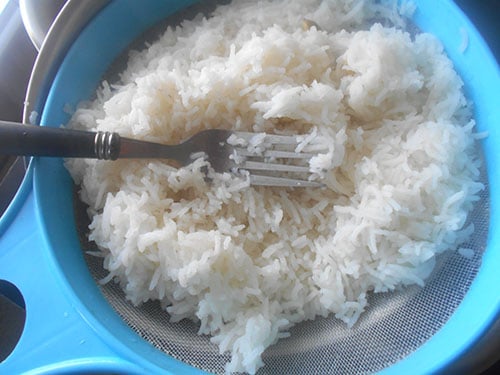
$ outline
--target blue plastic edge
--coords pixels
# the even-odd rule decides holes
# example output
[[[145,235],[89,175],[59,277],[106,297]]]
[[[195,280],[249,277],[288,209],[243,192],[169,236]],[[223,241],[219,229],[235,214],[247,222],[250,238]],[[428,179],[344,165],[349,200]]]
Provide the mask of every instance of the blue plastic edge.
[[[388,370],[396,372],[402,371],[412,373],[416,370],[424,372],[433,372],[441,370],[449,363],[465,352],[481,335],[498,316],[498,294],[491,295],[492,288],[481,288],[484,282],[489,283],[497,277],[492,265],[498,263],[498,258],[492,249],[497,249],[499,244],[490,237],[489,248],[484,257],[484,264],[478,276],[461,306],[439,333],[432,338],[417,351]],[[485,62],[494,61],[484,42],[475,29],[455,5],[450,1],[445,1],[438,3],[430,1],[419,1],[419,8],[442,7],[444,12],[451,12],[461,22],[462,26],[469,33],[469,45],[463,55],[469,54],[485,70]],[[418,10],[415,16],[416,21],[425,31],[430,24],[431,31],[439,37],[447,47],[447,51],[455,63],[457,69],[462,76],[467,76],[471,71],[468,65],[461,62],[461,56],[454,50],[450,48],[456,40],[450,42],[449,37],[450,23],[445,23],[428,16],[433,12],[423,12],[427,15],[423,18]],[[492,150],[493,139],[497,137],[490,131],[490,137],[484,141],[484,147],[488,157],[488,171],[491,191],[495,191],[495,184],[498,179],[497,158],[491,156],[495,154]],[[488,103],[495,95],[480,97],[489,90],[478,91],[473,87],[466,86],[466,90],[472,99],[483,107],[488,107]],[[491,212],[490,227],[495,228],[498,221],[495,212]],[[463,335],[465,327],[471,328],[472,324],[475,334],[467,337]],[[482,123],[488,120],[479,115],[477,118],[478,130],[482,131]],[[497,198],[492,195],[491,207],[496,207]],[[436,29],[436,24],[442,24],[443,30]],[[476,315],[476,320],[470,320],[471,313]],[[478,105],[478,114],[485,113]],[[93,92],[96,87],[92,87],[88,92]],[[466,81],[472,80],[472,77],[466,77]],[[491,111],[492,120],[496,114]],[[447,348],[446,355],[441,349]],[[498,77],[498,66],[495,66],[496,70]]]
[[[16,218],[19,211],[25,202],[26,198],[33,188],[33,170],[32,163],[30,163],[27,168],[26,173],[18,189],[11,202],[3,214],[0,218],[0,237],[5,233],[12,223]]]
[[[500,124],[498,96],[496,90],[500,85],[500,76],[498,66],[478,32],[451,0],[445,0],[441,2],[423,0],[418,2],[420,9],[428,9],[440,7],[451,14],[458,20],[458,24],[452,24],[432,17],[433,12],[416,12],[415,21],[424,30],[431,31],[443,40],[458,71],[462,76],[469,76],[464,80],[474,82],[474,85],[465,85],[466,92],[477,104],[477,124],[479,132],[487,128],[490,134],[483,142],[484,151],[488,156],[488,172],[491,195],[490,230],[489,243],[480,272],[458,310],[438,333],[411,355],[382,372],[389,373],[434,373],[443,370],[445,366],[467,351],[498,317],[499,313],[500,299],[497,287],[500,280],[498,269],[500,264],[499,239],[493,236],[494,228],[498,228],[499,218],[498,208],[500,198],[497,192],[500,180],[499,153],[493,149],[500,139],[500,130],[498,126],[486,127],[487,123]],[[53,210],[48,202],[58,201],[50,191],[53,187],[54,182],[61,182],[67,186],[71,183],[66,172],[62,180],[47,182],[47,176],[52,175],[51,170],[57,175],[63,167],[60,161],[46,163],[41,159],[35,171],[35,190],[38,208],[47,233],[51,233],[49,229],[56,227],[63,232],[64,228],[72,227],[74,233],[74,223],[65,216],[62,230],[58,223],[49,223],[43,210]],[[93,291],[76,285],[69,286],[74,283],[66,268],[60,271],[56,266],[63,287],[71,298],[78,302],[82,317],[95,327],[97,334],[104,335],[103,326],[99,321],[104,317],[113,320],[117,317],[104,300],[91,300],[96,308],[89,309],[88,300],[81,295]],[[60,88],[58,85],[64,85],[62,73],[57,76],[48,98],[46,108],[42,117],[42,123],[61,124],[67,121],[68,114],[54,113]],[[15,213],[25,196],[31,189],[31,168],[15,199],[0,221],[0,234],[15,217]],[[455,40],[450,41],[450,29],[458,27],[466,29],[469,37],[469,44],[462,57],[469,57],[477,64],[473,70],[471,65],[463,62],[459,52],[450,47],[460,43],[460,33],[455,33]],[[84,283],[88,281],[88,272],[80,255],[71,271],[85,273]],[[66,265],[73,255],[57,254],[49,254],[55,264],[62,262]],[[478,82],[474,80],[478,65],[482,71],[493,71],[492,76]],[[73,48],[68,54],[68,58],[64,61],[61,72],[80,54]],[[135,334],[123,324],[119,324],[117,336]],[[95,89],[95,82],[89,82],[89,86],[84,88],[90,96]],[[156,351],[153,356],[155,361],[164,362],[158,358],[166,356]],[[49,243],[57,244],[58,239],[46,238]],[[63,217],[71,211],[66,210],[58,216]],[[464,336],[465,331],[474,331],[472,335]],[[63,104],[71,103],[70,98],[66,97]],[[151,349],[139,349],[138,355]],[[61,197],[60,192],[56,195],[66,201],[68,196]],[[195,370],[190,367],[180,367],[184,370]],[[99,69],[98,61],[94,60],[95,68]],[[124,345],[118,341],[114,345],[120,347]],[[82,36],[93,32],[85,30]],[[70,196],[71,189],[65,189]],[[145,360],[152,357],[145,354]],[[109,328],[104,327],[104,332],[108,332]]]
[[[464,89],[468,98],[473,101],[477,130],[481,132],[487,130],[489,136],[481,142],[486,156],[488,179],[490,194],[490,216],[488,244],[477,276],[459,307],[444,326],[431,338],[416,351],[404,359],[381,372],[385,374],[438,373],[446,373],[446,368],[463,355],[478,341],[500,316],[500,292],[498,288],[500,284],[500,238],[498,231],[500,220],[499,214],[500,196],[500,154],[496,149],[500,141],[500,101],[498,93],[500,86],[500,71],[496,60],[483,39],[475,27],[452,0],[435,1],[429,0],[420,0],[413,19],[419,27],[434,34],[441,40],[457,71],[466,83]],[[445,23],[437,14],[450,14]],[[468,40],[466,48],[462,51],[464,40],[465,36]]]
[[[119,368],[126,368],[120,357],[126,358],[148,371],[167,373],[200,373],[200,371],[159,351],[129,328],[103,297],[91,276],[83,258],[77,235],[73,212],[72,180],[65,168],[61,159],[40,158],[35,161],[34,176],[35,211],[43,228],[45,240],[49,244],[47,254],[64,295],[60,297],[72,301],[81,316],[102,340],[104,345],[113,347],[118,357],[109,359]],[[65,110],[68,106],[74,108],[83,100],[87,100],[93,96],[101,79],[107,68],[136,37],[170,14],[195,2],[193,1],[172,1],[151,0],[139,2],[132,0],[121,0],[110,3],[96,16],[82,32],[72,46],[65,57],[49,91],[41,119],[41,125],[57,126],[66,123],[69,119],[69,115]],[[57,370],[65,371],[65,363],[50,366],[50,372]],[[85,52],[99,47],[99,53],[91,54]],[[121,20],[120,24],[110,24],[109,19]],[[76,78],[72,73],[76,68],[81,74]],[[72,364],[78,368],[79,361]]]

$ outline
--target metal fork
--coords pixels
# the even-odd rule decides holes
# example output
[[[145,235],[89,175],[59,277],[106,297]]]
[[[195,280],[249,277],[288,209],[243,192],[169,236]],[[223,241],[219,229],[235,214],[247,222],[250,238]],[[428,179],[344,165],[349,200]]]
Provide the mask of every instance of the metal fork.
[[[158,158],[174,160],[181,166],[187,165],[200,157],[204,157],[216,172],[248,173],[251,185],[290,187],[322,187],[322,183],[308,180],[310,174],[307,162],[314,154],[295,151],[298,141],[298,136],[288,136],[240,132],[218,129],[203,130],[180,144],[168,145],[126,138],[114,132],[92,132],[61,128],[44,127],[0,121],[0,154],[8,155],[39,156],[74,158],[93,158],[107,160],[130,158]],[[251,143],[256,137],[260,138],[258,144],[252,147]]]

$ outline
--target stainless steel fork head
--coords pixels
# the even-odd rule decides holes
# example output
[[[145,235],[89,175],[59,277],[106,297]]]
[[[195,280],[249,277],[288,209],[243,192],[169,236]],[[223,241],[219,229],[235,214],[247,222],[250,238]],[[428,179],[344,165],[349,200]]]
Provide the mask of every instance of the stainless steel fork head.
[[[216,172],[226,172],[248,174],[251,185],[286,187],[324,187],[321,182],[309,180],[311,174],[308,162],[315,154],[296,150],[300,137],[293,135],[277,135],[262,133],[236,132],[218,129],[201,131],[190,139],[192,150],[198,150],[188,156],[192,160],[204,155]]]

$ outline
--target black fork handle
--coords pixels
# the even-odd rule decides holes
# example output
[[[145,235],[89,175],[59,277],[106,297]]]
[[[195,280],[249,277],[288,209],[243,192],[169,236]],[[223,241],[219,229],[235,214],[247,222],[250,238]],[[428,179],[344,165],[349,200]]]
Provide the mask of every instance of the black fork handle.
[[[113,160],[120,158],[155,158],[176,159],[180,156],[184,157],[181,145],[166,145],[120,137],[119,133],[109,132],[93,132],[61,128],[43,127],[12,122],[0,121],[0,154],[6,155],[62,157],[67,158],[87,158]]]
[[[119,156],[120,144],[120,139],[119,135],[115,133],[93,132],[68,129],[36,126],[23,124],[12,122],[0,121],[0,154],[8,155],[27,156],[71,157],[80,158],[115,159]]]

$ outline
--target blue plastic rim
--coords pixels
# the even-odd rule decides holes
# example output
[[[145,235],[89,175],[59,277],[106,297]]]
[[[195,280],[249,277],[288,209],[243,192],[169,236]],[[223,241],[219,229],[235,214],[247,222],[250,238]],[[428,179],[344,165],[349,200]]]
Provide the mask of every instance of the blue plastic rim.
[[[447,52],[465,83],[466,94],[474,103],[478,132],[487,131],[489,135],[482,144],[486,158],[490,192],[490,224],[488,245],[480,271],[461,305],[441,330],[415,352],[400,362],[382,371],[389,374],[431,373],[441,370],[465,353],[486,331],[500,315],[500,296],[497,288],[500,283],[500,235],[497,230],[500,220],[500,153],[495,150],[495,144],[500,144],[500,108],[497,91],[500,86],[500,74],[498,65],[477,31],[451,0],[415,0],[417,8],[413,21],[423,30],[435,34],[443,43]],[[133,359],[141,369],[161,368],[184,373],[200,373],[196,369],[175,360],[158,351],[145,342],[137,344],[137,335],[125,325],[100,294],[86,267],[77,237],[73,215],[72,181],[60,160],[38,159],[34,166],[35,209],[42,226],[45,240],[49,245],[45,255],[54,266],[54,273],[60,286],[88,324],[108,347],[112,347],[116,353],[124,352],[128,342],[136,343],[132,350],[138,355]],[[120,0],[111,3],[88,25],[75,42],[64,61],[50,90],[40,123],[55,126],[68,122],[67,106],[76,107],[79,102],[91,98],[108,66],[134,38],[163,18],[195,1],[155,0],[142,1]],[[117,371],[123,371],[128,366],[117,361],[102,367],[108,370],[113,368],[114,363]],[[461,36],[466,31],[469,45],[461,52]],[[73,363],[72,369],[90,370],[89,364]]]

